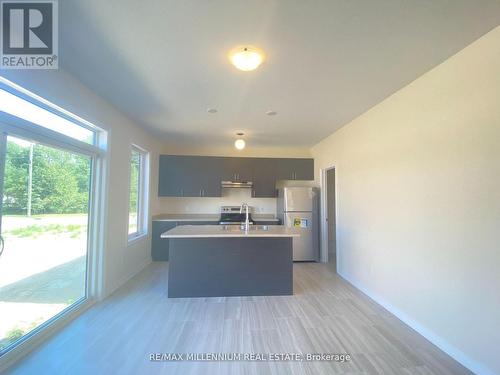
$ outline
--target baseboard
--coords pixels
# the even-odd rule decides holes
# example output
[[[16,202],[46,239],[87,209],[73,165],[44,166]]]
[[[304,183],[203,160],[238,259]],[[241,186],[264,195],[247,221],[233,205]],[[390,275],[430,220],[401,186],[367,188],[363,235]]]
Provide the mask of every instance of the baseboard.
[[[444,339],[416,321],[381,297],[351,279],[337,269],[337,273],[345,280],[391,313],[407,325],[413,329],[455,360],[474,373],[482,375],[495,375],[495,373],[480,363],[474,360],[458,349],[449,343]]]

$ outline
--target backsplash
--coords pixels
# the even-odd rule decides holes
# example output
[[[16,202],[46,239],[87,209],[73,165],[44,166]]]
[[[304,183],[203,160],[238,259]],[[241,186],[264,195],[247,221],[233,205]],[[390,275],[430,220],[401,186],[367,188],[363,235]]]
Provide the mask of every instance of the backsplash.
[[[239,189],[231,188],[222,190],[222,197],[216,197],[212,198],[208,197],[161,197],[157,199],[160,206],[159,212],[164,213],[219,213],[221,205],[240,205],[247,202],[253,209],[255,213],[264,214],[276,214],[276,198],[251,198],[251,189]]]

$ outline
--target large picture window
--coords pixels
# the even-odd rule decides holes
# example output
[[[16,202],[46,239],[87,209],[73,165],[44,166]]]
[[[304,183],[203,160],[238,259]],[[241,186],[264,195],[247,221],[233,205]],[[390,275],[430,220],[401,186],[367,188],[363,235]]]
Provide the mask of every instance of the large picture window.
[[[147,208],[148,196],[147,192],[148,188],[149,169],[148,152],[132,144],[130,156],[130,179],[129,202],[128,235],[129,241],[132,241],[142,236],[147,234]]]
[[[99,146],[99,140],[104,139],[105,133],[84,120],[5,80],[0,78],[0,357],[27,342],[30,337],[57,321],[63,315],[80,307],[95,295],[95,290],[89,286],[96,284],[97,277],[92,266],[98,245],[97,234],[100,216],[99,202],[102,198],[99,193],[102,182],[100,173],[104,152]]]

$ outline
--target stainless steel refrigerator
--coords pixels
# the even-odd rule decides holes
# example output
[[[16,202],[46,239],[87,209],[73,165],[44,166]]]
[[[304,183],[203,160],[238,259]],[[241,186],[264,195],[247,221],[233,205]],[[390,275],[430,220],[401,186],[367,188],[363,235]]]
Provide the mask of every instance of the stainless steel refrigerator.
[[[318,261],[319,257],[318,204],[318,192],[316,188],[308,187],[285,187],[278,190],[277,213],[285,226],[297,230],[301,236],[293,238],[293,261]]]

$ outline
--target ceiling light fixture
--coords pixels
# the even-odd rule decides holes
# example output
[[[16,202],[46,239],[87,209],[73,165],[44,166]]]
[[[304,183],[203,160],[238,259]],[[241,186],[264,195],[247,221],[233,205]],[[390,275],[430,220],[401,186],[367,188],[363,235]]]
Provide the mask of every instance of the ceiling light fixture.
[[[241,138],[240,138],[236,140],[234,144],[235,148],[239,150],[243,150],[245,148],[246,144],[246,142]],[[243,133],[237,133],[236,135],[240,137],[241,137],[245,134]]]
[[[234,144],[236,149],[241,150],[243,150],[245,148],[246,144],[244,140],[242,139],[237,139]]]
[[[263,51],[251,46],[244,46],[242,47],[237,47],[230,51],[229,56],[231,63],[238,69],[244,71],[251,71],[256,69],[261,65],[265,58]]]
[[[266,112],[266,115],[270,116],[274,116],[277,115],[277,112],[272,110],[270,110]]]
[[[219,111],[215,108],[208,108],[207,111],[208,113],[213,114],[218,112]]]

